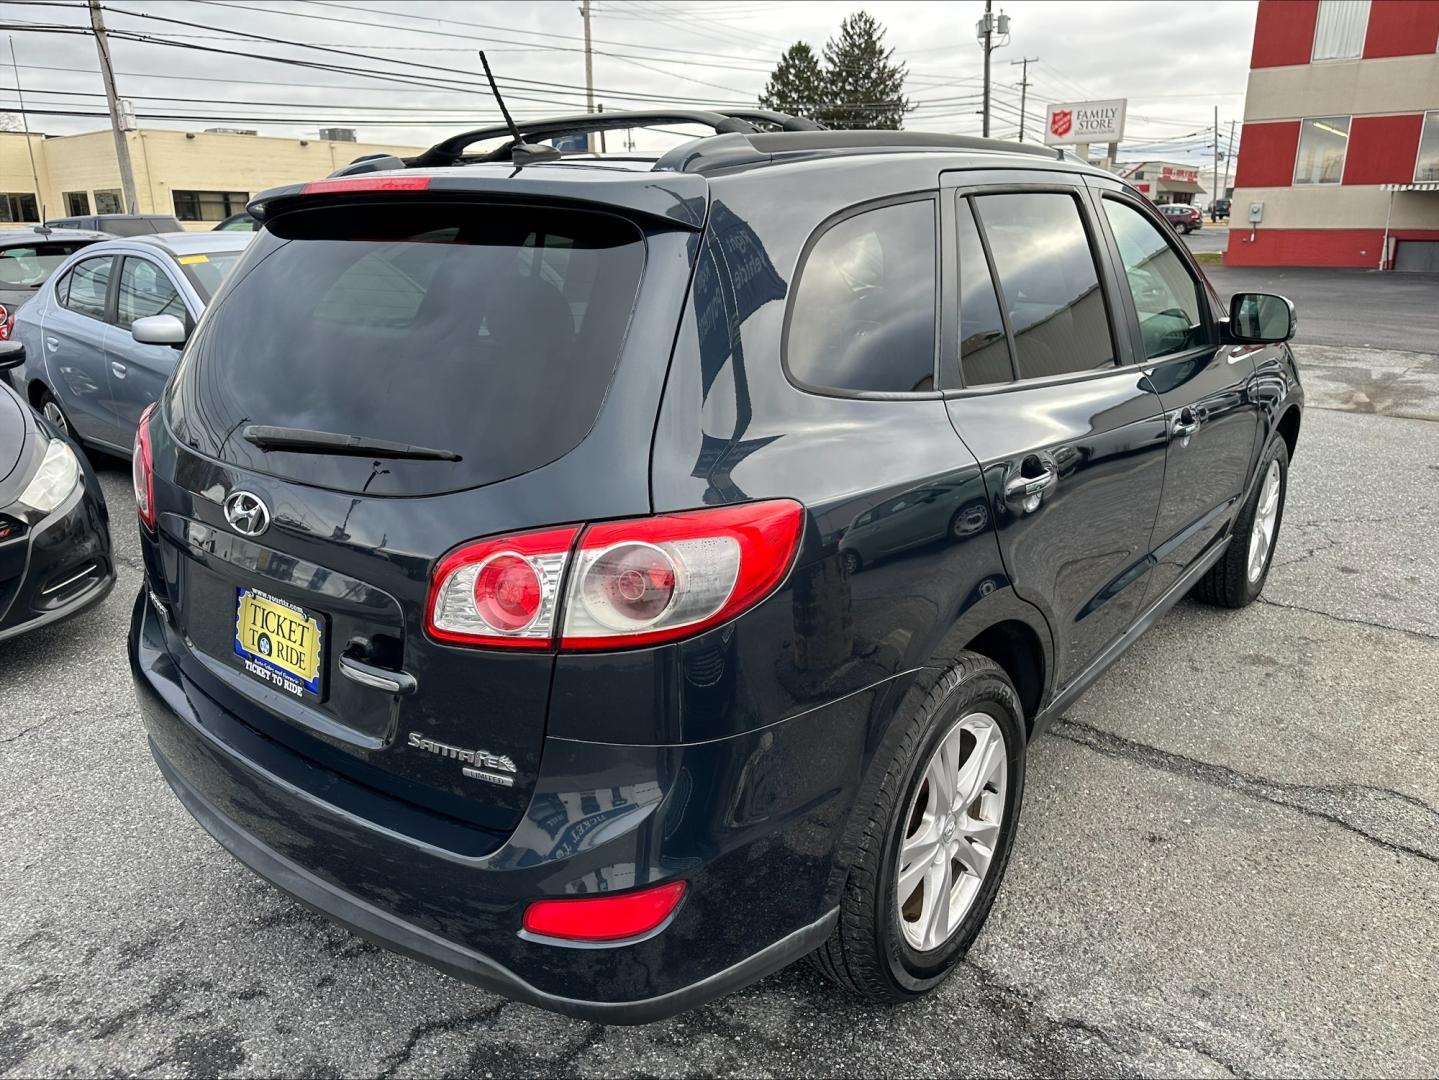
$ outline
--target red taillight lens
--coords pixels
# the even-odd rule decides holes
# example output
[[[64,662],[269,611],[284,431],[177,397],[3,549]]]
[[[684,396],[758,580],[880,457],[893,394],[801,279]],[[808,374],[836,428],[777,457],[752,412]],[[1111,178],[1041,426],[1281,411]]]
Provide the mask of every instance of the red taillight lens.
[[[132,458],[132,478],[135,498],[139,517],[146,527],[154,529],[156,520],[154,497],[153,457],[149,427],[156,406],[152,403],[142,413],[137,426]]]
[[[2,304],[0,304],[0,341],[9,340],[13,332],[14,324],[14,315]]]
[[[729,620],[763,600],[779,585],[793,562],[802,529],[803,507],[787,499],[590,525],[496,538],[469,544],[445,558],[435,572],[428,607],[427,631],[438,640],[475,645],[541,648],[553,646],[557,631],[562,650],[603,650],[656,644],[696,634]]]
[[[431,178],[427,176],[386,176],[376,175],[319,180],[307,183],[302,188],[301,194],[416,191],[428,189]]]
[[[427,608],[427,631],[438,640],[464,644],[536,648],[547,648],[551,643],[559,607],[561,578],[579,527],[573,526],[541,532],[493,539],[466,545],[443,559],[434,576]]]
[[[656,928],[675,910],[687,889],[684,881],[676,881],[655,887],[617,895],[602,895],[570,899],[534,901],[526,910],[523,919],[524,929],[532,934],[578,941],[614,941],[638,936]]]

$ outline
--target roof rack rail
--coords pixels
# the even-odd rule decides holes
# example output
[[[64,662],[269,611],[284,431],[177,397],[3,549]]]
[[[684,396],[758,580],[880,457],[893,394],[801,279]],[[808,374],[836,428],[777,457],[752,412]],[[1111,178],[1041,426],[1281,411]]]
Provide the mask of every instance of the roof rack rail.
[[[516,123],[519,133],[526,138],[547,138],[669,123],[693,123],[709,127],[717,134],[735,133],[752,135],[756,129],[743,118],[723,112],[692,109],[669,109],[665,110],[594,113]],[[459,164],[468,146],[491,139],[506,138],[506,144],[481,156],[478,160],[493,161],[509,160],[515,144],[510,129],[502,124],[457,134],[436,144],[408,162],[411,167],[432,167]],[[778,119],[765,121],[775,123],[784,121],[801,122],[796,118],[773,114]],[[759,116],[759,111],[749,115]]]
[[[721,111],[723,115],[751,123],[759,122],[778,126],[780,130],[789,132],[825,130],[823,125],[809,119],[763,109],[749,109],[739,110],[726,108]]]
[[[851,150],[976,150],[1023,154],[1064,161],[1063,151],[1056,148],[983,137],[895,130],[810,130],[750,133],[740,138],[694,140],[672,149],[658,159],[654,169],[702,173],[721,168],[766,160],[777,153],[828,152]]]

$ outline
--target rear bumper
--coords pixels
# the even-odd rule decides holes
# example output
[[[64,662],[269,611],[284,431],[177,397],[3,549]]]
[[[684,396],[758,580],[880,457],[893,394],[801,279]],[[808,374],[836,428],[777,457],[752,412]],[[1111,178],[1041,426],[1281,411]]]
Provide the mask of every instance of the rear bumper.
[[[672,1015],[759,979],[819,946],[834,926],[833,848],[858,780],[868,695],[858,695],[758,732],[695,745],[642,747],[547,739],[541,776],[526,817],[499,847],[475,856],[387,828],[383,794],[371,791],[364,815],[316,796],[345,782],[329,772],[311,789],[296,755],[246,727],[187,681],[170,658],[163,616],[142,596],[136,604],[129,644],[138,700],[160,770],[188,810],[237,859],[293,897],[369,939],[493,991],[563,1014],[610,1023],[642,1023]],[[639,887],[676,877],[688,882],[685,900],[659,932],[627,942],[583,947],[521,936],[521,916],[530,899]],[[434,839],[453,839],[452,820]]]

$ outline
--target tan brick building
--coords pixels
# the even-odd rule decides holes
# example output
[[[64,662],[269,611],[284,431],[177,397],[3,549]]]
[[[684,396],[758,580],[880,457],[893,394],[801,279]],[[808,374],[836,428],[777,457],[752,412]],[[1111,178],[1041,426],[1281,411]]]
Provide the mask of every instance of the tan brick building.
[[[140,212],[176,214],[187,229],[204,230],[243,207],[248,198],[272,186],[320,178],[361,155],[377,153],[416,155],[418,148],[353,142],[148,129],[127,132]],[[46,218],[82,214],[122,212],[120,184],[112,132],[106,130],[66,136],[29,135]],[[10,223],[38,223],[40,215],[24,133],[0,132],[0,228]]]

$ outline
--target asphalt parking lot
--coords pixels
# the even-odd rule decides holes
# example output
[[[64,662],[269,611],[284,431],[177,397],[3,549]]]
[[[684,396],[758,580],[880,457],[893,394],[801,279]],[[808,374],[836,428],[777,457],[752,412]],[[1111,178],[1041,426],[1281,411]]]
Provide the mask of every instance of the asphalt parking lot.
[[[1300,347],[1310,395],[1274,569],[1262,602],[1236,614],[1182,602],[1033,748],[1018,847],[994,914],[958,975],[927,1001],[893,1011],[856,1005],[800,965],[693,1013],[641,1029],[572,1022],[488,995],[365,943],[285,899],[232,861],[179,807],[151,762],[133,702],[122,642],[140,575],[126,464],[101,463],[122,568],[115,594],[93,614],[6,644],[0,662],[0,767],[6,780],[0,850],[0,1073],[7,1075],[1041,1075],[1434,1075],[1439,1068],[1439,458],[1439,333],[1429,332],[1439,286],[1368,275],[1334,282],[1318,274],[1310,287],[1355,296],[1348,310],[1300,315],[1315,347]],[[1360,353],[1313,329],[1330,318],[1363,337],[1399,332],[1375,318],[1414,294],[1395,352]]]

